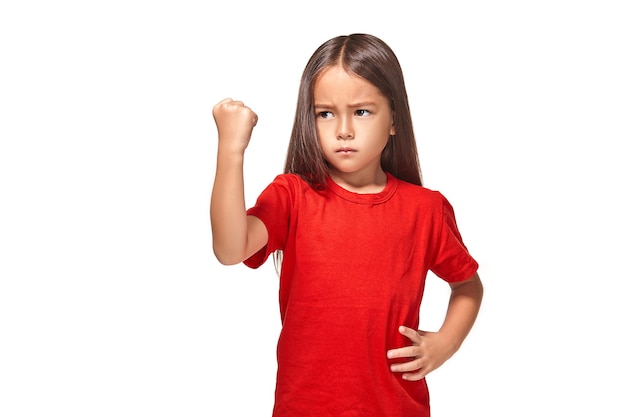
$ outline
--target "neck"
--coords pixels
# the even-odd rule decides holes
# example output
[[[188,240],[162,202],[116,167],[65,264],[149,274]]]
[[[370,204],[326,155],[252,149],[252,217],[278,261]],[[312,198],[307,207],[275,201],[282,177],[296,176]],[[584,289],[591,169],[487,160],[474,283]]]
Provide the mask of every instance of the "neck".
[[[349,173],[333,171],[329,173],[332,180],[341,187],[351,192],[363,194],[371,194],[381,192],[385,187],[387,183],[387,174],[380,168],[373,173],[368,175],[361,173]]]

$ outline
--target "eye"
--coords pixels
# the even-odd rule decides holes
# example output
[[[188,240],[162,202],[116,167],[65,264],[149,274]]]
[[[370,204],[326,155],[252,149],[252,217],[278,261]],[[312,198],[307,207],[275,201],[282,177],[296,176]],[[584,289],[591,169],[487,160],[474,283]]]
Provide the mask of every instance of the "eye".
[[[332,117],[333,114],[329,111],[322,111],[318,113],[318,117],[323,119],[327,119]]]
[[[371,113],[369,110],[361,109],[357,110],[355,112],[356,117],[357,116],[364,117],[370,115]]]

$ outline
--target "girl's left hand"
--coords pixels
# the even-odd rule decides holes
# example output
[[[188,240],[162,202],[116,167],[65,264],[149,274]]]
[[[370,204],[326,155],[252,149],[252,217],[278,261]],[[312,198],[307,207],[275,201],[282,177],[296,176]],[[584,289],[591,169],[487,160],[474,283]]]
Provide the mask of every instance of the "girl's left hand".
[[[436,332],[428,332],[412,329],[405,326],[400,326],[399,331],[402,335],[406,337],[412,342],[411,346],[393,349],[387,352],[388,359],[406,358],[410,358],[409,362],[395,363],[391,365],[391,372],[402,372],[402,378],[411,381],[416,381],[421,379],[431,372],[439,367],[453,355],[454,351],[442,335]]]

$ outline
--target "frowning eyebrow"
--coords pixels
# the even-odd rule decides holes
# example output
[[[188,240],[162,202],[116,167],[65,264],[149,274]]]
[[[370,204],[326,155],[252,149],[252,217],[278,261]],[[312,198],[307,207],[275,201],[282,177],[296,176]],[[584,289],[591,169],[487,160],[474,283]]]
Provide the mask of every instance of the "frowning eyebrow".
[[[350,108],[374,107],[378,104],[372,101],[365,101],[363,102],[359,102],[347,105]],[[314,107],[317,109],[318,108],[333,108],[335,107],[331,104],[321,103],[314,103]]]

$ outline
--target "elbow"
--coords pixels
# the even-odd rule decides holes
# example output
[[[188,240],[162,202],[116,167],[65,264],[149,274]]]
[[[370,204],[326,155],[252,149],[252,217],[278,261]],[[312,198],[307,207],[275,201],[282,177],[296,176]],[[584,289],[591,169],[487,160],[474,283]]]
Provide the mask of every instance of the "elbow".
[[[223,265],[228,266],[239,264],[243,260],[241,257],[237,256],[232,256],[232,254],[227,253],[218,249],[214,247],[213,250],[215,256],[219,263]]]
[[[228,266],[235,265],[239,263],[238,261],[232,260],[226,258],[216,257],[219,263],[223,265]]]

